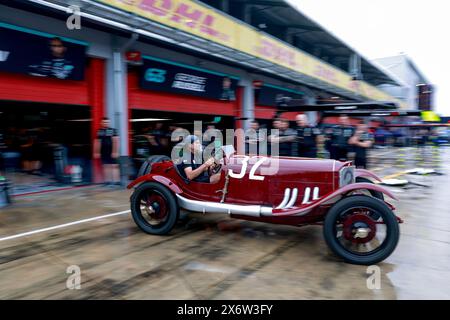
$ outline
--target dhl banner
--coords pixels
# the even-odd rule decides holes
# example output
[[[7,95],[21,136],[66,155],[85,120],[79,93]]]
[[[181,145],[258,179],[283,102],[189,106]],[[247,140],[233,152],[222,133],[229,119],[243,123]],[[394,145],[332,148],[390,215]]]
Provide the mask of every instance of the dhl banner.
[[[401,102],[368,83],[361,81],[352,81],[350,75],[318,59],[246,25],[239,23],[227,16],[191,0],[96,0],[103,3],[126,11],[151,20],[180,30],[268,61],[295,71],[321,80],[333,85],[353,92],[372,100],[391,101]]]

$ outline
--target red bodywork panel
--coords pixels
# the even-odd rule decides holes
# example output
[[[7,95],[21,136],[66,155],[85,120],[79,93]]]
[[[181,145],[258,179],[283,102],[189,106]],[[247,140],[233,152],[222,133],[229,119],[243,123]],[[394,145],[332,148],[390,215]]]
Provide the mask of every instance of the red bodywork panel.
[[[344,167],[351,166],[351,162],[342,162],[326,159],[292,158],[284,157],[276,158],[257,156],[232,155],[221,168],[221,180],[215,184],[191,181],[188,183],[181,177],[172,161],[167,161],[152,165],[151,173],[135,180],[127,188],[131,188],[143,182],[154,181],[163,184],[173,192],[187,199],[213,203],[219,203],[222,198],[222,190],[224,189],[226,172],[228,173],[229,181],[224,204],[230,204],[246,206],[255,205],[273,208],[273,216],[253,217],[249,216],[231,215],[236,218],[282,224],[295,225],[313,223],[322,221],[328,210],[333,204],[333,199],[359,189],[367,189],[379,191],[394,199],[397,199],[391,192],[377,185],[366,183],[355,183],[339,188],[339,171]],[[355,170],[355,175],[371,177],[378,180],[377,176],[365,170]],[[293,199],[283,208],[284,198]]]
[[[355,177],[369,177],[374,179],[379,182],[381,182],[382,181],[380,177],[379,177],[373,173],[367,170],[363,169],[355,169]]]
[[[176,194],[178,194],[182,193],[182,191],[175,182],[170,179],[160,175],[150,173],[150,174],[145,175],[138,178],[129,184],[127,187],[129,189],[143,182],[149,182],[153,181],[158,182],[164,185],[170,189],[170,190]]]
[[[131,183],[128,189],[144,181],[153,180],[157,181],[155,177],[159,176],[163,184],[169,187],[169,181],[176,185],[180,191],[174,193],[181,193],[189,199],[215,202],[221,199],[220,191],[224,187],[226,171],[232,170],[229,179],[228,192],[225,203],[231,203],[247,205],[256,204],[272,206],[276,206],[282,201],[285,189],[296,187],[299,191],[298,199],[302,197],[306,187],[319,187],[322,195],[327,194],[337,188],[338,180],[334,171],[345,164],[330,160],[326,160],[291,158],[273,158],[267,157],[258,167],[256,163],[264,157],[232,156],[227,165],[222,167],[221,178],[219,182],[215,184],[194,182],[187,183],[180,177],[171,160],[153,165],[151,174],[140,177]]]
[[[379,186],[373,184],[367,183],[355,183],[343,187],[329,194],[317,201],[307,205],[300,208],[285,209],[273,210],[274,215],[279,216],[301,215],[306,213],[326,202],[338,196],[347,194],[352,191],[364,189],[372,190],[381,192],[387,195],[394,200],[399,200],[391,192]],[[393,209],[392,204],[390,209]]]

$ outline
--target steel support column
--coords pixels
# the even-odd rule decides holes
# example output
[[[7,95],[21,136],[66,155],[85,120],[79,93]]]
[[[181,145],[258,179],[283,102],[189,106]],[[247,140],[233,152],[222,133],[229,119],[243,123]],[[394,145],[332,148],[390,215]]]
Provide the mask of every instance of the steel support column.
[[[128,156],[128,110],[127,87],[127,76],[126,66],[123,60],[122,56],[122,52],[116,50],[113,54],[113,66],[114,78],[113,82],[114,94],[114,125],[118,131],[120,139],[120,156]]]
[[[122,44],[117,43],[115,38],[113,41],[111,58],[107,62],[107,96],[108,94],[107,114],[111,122],[111,126],[118,131],[120,144],[119,153],[121,168],[121,181],[122,185],[127,185],[129,173],[129,157],[130,153],[129,149],[129,113],[128,106],[127,65],[124,57],[124,53],[137,39],[137,35],[133,34],[131,38],[126,43]]]
[[[255,115],[255,109],[254,92],[253,83],[252,79],[242,79],[240,84],[243,88],[242,103],[242,112],[241,110],[242,117],[246,119],[243,123],[243,127],[246,131],[250,126],[250,122],[254,119]]]

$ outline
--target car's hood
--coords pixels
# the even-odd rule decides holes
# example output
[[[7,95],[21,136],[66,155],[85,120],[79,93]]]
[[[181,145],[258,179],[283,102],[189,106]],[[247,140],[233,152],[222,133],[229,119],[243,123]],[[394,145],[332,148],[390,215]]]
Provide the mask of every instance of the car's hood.
[[[261,156],[253,156],[248,161],[250,165],[247,167],[251,168],[253,164],[257,163],[260,159],[264,158],[268,159],[260,166],[261,169],[270,167],[272,172],[276,174],[281,172],[285,174],[287,173],[310,172],[337,172],[344,166],[349,164],[349,162],[342,162],[331,159],[300,158],[296,157],[273,157],[269,156],[265,157]],[[246,158],[246,156],[238,155],[231,156],[231,162],[235,164],[240,163]]]

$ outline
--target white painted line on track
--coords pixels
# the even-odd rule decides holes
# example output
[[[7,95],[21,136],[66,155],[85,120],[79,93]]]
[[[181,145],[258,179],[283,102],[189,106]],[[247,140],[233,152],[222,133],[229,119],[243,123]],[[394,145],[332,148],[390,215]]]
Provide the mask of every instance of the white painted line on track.
[[[114,213],[103,215],[85,219],[75,221],[63,224],[50,227],[44,228],[39,229],[13,235],[0,238],[0,241],[5,241],[27,236],[58,229],[69,227],[75,225],[93,221],[107,218],[120,215],[126,214],[130,212],[132,210],[124,210],[126,211],[122,211]]]

